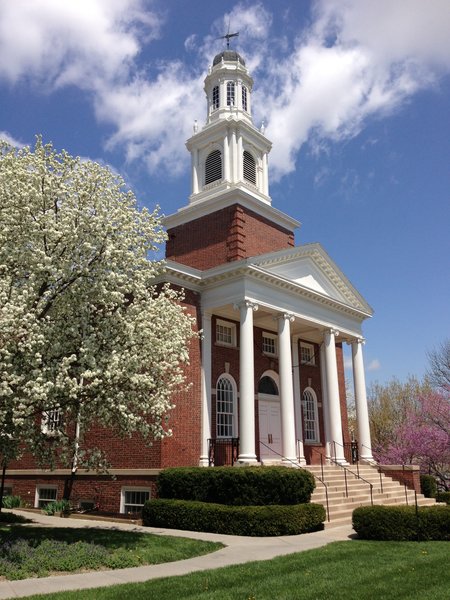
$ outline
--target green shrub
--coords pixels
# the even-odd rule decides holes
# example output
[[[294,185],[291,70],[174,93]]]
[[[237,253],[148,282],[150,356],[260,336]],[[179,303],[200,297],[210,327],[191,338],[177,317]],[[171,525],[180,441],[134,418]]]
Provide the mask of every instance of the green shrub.
[[[147,526],[162,527],[185,530],[210,532],[233,535],[256,536],[269,536],[292,535],[315,531],[323,528],[323,522],[326,517],[323,505],[313,504],[255,506],[233,506],[193,501],[157,499],[146,502],[143,509],[143,524]]]
[[[4,496],[2,499],[2,507],[4,508],[11,509],[19,507],[21,504],[21,498],[18,496],[8,495],[10,496]]]
[[[51,502],[45,505],[41,510],[46,514],[52,516],[52,515],[62,513],[60,512],[66,513],[70,512],[70,505],[69,501],[63,499],[58,501]]]
[[[209,469],[198,467],[190,468],[173,468],[162,471],[158,477],[158,494],[159,498],[186,500],[240,506],[293,505],[309,502],[315,486],[314,476],[306,470],[283,467],[217,467]]]
[[[444,491],[440,492],[437,492],[436,497],[436,501],[439,502],[443,502],[447,504],[448,505],[450,505],[450,491]]]
[[[357,508],[353,512],[353,527],[360,537],[364,539],[379,540],[411,541],[418,540],[439,540],[443,541],[450,540],[450,507],[444,506],[427,506],[419,507],[416,513],[416,506],[366,506]]]
[[[420,477],[421,492],[425,497],[430,498],[435,498],[437,491],[437,485],[435,477],[431,475],[425,475],[421,474]]]

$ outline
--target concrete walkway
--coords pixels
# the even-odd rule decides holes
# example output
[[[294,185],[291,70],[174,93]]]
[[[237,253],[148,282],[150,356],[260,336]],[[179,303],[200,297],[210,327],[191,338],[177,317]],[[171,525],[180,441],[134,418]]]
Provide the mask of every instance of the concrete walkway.
[[[186,537],[195,539],[221,542],[227,546],[210,554],[170,563],[106,571],[96,571],[87,573],[64,575],[15,581],[0,581],[0,599],[23,597],[32,595],[91,588],[127,583],[141,582],[156,578],[175,576],[203,570],[211,569],[253,561],[271,559],[275,557],[320,547],[334,541],[348,540],[354,533],[350,525],[328,529],[319,532],[292,536],[268,537],[258,538],[207,533],[191,532],[158,528],[144,527],[127,523],[116,523],[83,519],[66,519],[15,510],[13,511],[33,520],[33,526],[117,529],[171,536]]]

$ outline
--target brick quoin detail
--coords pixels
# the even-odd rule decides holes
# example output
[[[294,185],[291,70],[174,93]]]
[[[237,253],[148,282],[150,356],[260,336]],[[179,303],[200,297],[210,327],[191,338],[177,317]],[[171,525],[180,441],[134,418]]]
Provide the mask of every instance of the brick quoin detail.
[[[166,246],[166,258],[201,270],[205,270],[225,263],[284,249],[294,248],[294,235],[292,231],[281,227],[259,215],[237,204],[168,230],[168,240]]]

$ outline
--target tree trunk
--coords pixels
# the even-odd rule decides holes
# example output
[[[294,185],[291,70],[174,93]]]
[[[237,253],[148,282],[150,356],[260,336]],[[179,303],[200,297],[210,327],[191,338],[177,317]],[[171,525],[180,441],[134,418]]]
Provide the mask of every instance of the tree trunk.
[[[4,460],[3,464],[1,481],[0,486],[0,512],[1,512],[3,505],[3,501],[4,485],[6,473],[6,463]]]

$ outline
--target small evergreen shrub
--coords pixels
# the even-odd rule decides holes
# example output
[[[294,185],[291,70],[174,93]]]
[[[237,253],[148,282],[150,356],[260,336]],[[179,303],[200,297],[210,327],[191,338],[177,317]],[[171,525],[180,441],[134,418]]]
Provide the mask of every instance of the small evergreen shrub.
[[[293,505],[309,502],[315,486],[314,476],[307,470],[282,467],[217,467],[209,469],[200,467],[167,468],[158,475],[158,494],[159,498],[195,501],[240,506]]]
[[[450,491],[444,491],[440,492],[437,492],[436,497],[436,501],[439,502],[443,502],[447,504],[448,505],[450,505]]]
[[[362,539],[377,540],[411,541],[418,540],[424,541],[433,540],[439,540],[443,541],[450,540],[450,506],[427,506],[419,507],[416,513],[416,506],[364,506],[353,510],[353,527]]]
[[[431,475],[427,475],[421,474],[420,477],[421,492],[425,497],[430,498],[435,498],[437,491],[437,485],[435,477]]]
[[[2,507],[4,508],[11,509],[15,508],[20,507],[21,503],[21,499],[19,496],[7,495],[9,496],[4,496],[2,499]]]
[[[143,510],[143,524],[147,526],[162,527],[185,530],[209,532],[233,535],[254,536],[267,536],[294,535],[323,529],[323,522],[326,517],[323,505],[313,504],[250,506],[233,506],[193,501],[162,499],[155,499],[145,503]]]

